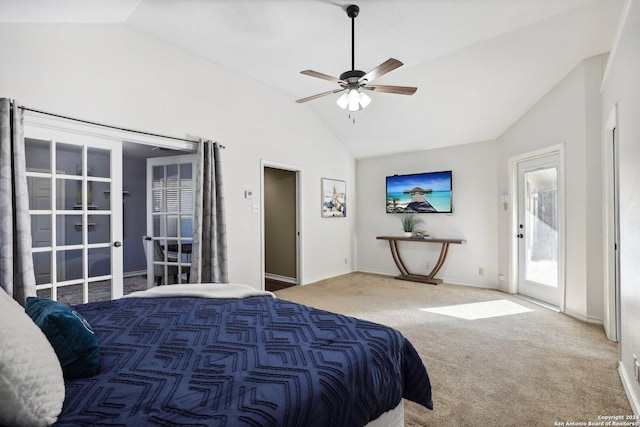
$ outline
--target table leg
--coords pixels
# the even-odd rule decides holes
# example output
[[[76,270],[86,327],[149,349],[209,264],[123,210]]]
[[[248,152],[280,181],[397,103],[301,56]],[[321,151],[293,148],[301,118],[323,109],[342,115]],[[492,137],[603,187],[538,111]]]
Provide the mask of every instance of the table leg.
[[[410,274],[404,264],[399,254],[398,248],[397,245],[397,241],[393,240],[389,240],[389,244],[392,255],[393,258],[396,265],[400,271],[403,276],[406,276],[411,275]]]
[[[432,284],[437,285],[443,281],[434,277],[440,269],[445,261],[448,250],[449,243],[443,243],[441,249],[439,258],[434,267],[428,275],[414,274],[409,272],[400,255],[396,240],[389,240],[389,245],[392,255],[394,261],[401,274],[395,278],[397,279]]]
[[[438,261],[437,262],[432,270],[427,276],[430,279],[434,279],[434,277],[438,272],[444,263],[445,260],[448,252],[449,243],[443,243],[441,249]]]

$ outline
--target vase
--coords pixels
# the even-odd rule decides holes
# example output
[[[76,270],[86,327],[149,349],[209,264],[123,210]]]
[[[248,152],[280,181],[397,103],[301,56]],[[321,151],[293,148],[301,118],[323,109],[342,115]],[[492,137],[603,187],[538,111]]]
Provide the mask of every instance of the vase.
[[[411,232],[406,232],[406,231],[403,233],[404,237],[412,237],[413,235],[413,233]]]

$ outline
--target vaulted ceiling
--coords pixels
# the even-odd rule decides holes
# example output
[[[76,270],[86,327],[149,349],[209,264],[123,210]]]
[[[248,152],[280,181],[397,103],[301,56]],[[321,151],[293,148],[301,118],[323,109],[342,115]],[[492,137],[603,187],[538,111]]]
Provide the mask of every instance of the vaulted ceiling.
[[[373,101],[367,108],[350,116],[334,103],[340,94],[323,97],[297,106],[311,109],[356,158],[363,158],[495,139],[585,58],[608,52],[612,46],[624,0],[369,0],[357,2],[361,12],[355,22],[355,68],[367,72],[391,57],[405,64],[374,82],[387,85],[418,86],[418,91],[412,96],[368,92]],[[297,99],[337,88],[335,83],[299,74],[309,69],[337,77],[351,68],[351,22],[344,11],[351,1],[335,0],[89,0],[0,0],[0,23],[123,23],[290,94],[292,103]]]

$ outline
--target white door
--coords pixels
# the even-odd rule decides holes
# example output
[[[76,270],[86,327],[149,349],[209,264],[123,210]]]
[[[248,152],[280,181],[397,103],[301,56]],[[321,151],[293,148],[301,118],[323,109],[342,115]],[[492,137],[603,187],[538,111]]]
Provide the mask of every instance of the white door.
[[[181,283],[189,283],[193,231],[193,220],[195,204],[195,186],[196,154],[147,159],[147,235],[143,237],[147,258],[147,270],[148,286]]]
[[[122,163],[121,144],[115,141],[84,134],[39,127],[25,126],[25,141],[27,176],[31,215],[34,267],[36,271],[36,289],[38,295],[71,304],[83,303],[122,296]]]
[[[563,284],[561,280],[561,235],[559,177],[560,160],[559,155],[551,155],[529,160],[518,162],[518,222],[516,234],[518,241],[518,293],[560,308]]]

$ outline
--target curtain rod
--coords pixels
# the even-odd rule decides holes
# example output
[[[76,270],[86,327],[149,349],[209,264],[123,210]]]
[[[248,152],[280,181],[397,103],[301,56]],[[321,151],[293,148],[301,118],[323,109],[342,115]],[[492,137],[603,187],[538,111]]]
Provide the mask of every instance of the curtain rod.
[[[194,143],[198,143],[201,141],[195,140],[175,137],[148,132],[124,128],[116,126],[99,123],[82,119],[75,118],[58,114],[35,109],[23,106],[17,106],[22,110],[50,116],[54,117],[78,122],[102,127],[117,130],[149,136],[162,138]],[[215,143],[221,149],[227,148],[226,147],[216,142]]]

